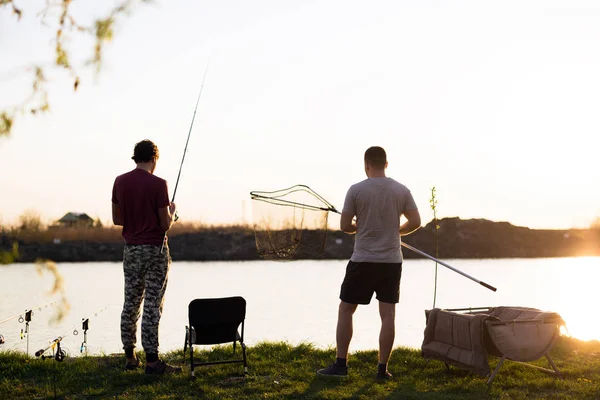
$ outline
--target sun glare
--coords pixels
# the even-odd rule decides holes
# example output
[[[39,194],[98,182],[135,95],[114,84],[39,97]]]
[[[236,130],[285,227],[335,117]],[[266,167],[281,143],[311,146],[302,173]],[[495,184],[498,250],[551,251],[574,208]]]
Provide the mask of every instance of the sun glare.
[[[581,340],[600,340],[600,322],[593,311],[600,303],[596,291],[598,290],[597,284],[600,280],[600,257],[582,257],[568,260],[576,264],[564,272],[560,273],[556,278],[560,279],[560,293],[557,293],[557,301],[555,311],[559,313],[566,322],[566,329],[562,329],[562,333]]]

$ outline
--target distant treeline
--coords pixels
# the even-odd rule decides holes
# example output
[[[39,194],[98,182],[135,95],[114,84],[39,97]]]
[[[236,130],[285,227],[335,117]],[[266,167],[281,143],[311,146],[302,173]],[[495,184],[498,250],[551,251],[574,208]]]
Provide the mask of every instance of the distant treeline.
[[[506,222],[497,222],[481,219],[446,218],[438,220],[439,234],[438,254],[440,259],[461,258],[487,258],[600,256],[600,229],[541,230],[515,226]],[[119,229],[113,228],[65,228],[29,233],[2,232],[0,239],[0,250],[10,251],[14,242],[18,242],[19,258],[15,261],[29,263],[41,258],[61,262],[104,261],[122,261],[123,243]],[[172,259],[176,261],[259,260],[254,233],[250,226],[182,226],[170,233],[169,243]],[[327,240],[324,252],[318,259],[348,259],[352,252],[354,237],[332,229],[327,234]],[[436,254],[434,223],[430,222],[413,234],[403,237],[403,241],[432,255]],[[403,249],[405,258],[421,258],[409,250]]]

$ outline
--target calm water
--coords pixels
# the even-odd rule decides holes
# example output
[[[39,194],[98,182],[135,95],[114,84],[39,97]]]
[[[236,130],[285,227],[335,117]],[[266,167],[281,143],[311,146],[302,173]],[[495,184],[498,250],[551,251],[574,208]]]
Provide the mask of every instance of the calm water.
[[[345,270],[346,261],[300,261],[283,263],[262,261],[246,262],[174,262],[171,270],[160,331],[161,352],[182,349],[187,318],[187,304],[195,298],[241,295],[247,299],[246,342],[250,345],[263,341],[310,342],[321,348],[334,347],[339,289]],[[576,258],[468,260],[444,260],[451,265],[498,288],[495,293],[439,265],[437,307],[450,308],[507,305],[534,307],[560,313],[567,322],[570,335],[585,340],[600,339],[600,322],[594,315],[600,303],[597,291],[600,278],[600,257]],[[80,326],[81,318],[92,316],[88,333],[88,348],[91,353],[121,353],[119,324],[123,295],[122,263],[58,263],[71,308],[65,319],[56,325],[49,322],[57,308],[46,308],[35,313],[30,324],[29,354],[47,346],[49,341]],[[432,307],[435,263],[427,260],[407,260],[404,265],[400,301],[397,311],[395,346],[420,348],[425,324],[424,310]],[[0,321],[29,308],[55,300],[59,297],[47,295],[54,281],[49,274],[38,275],[34,265],[20,264],[0,268]],[[370,305],[359,307],[355,315],[355,326],[351,351],[377,348],[379,327],[378,309],[375,299]],[[20,331],[25,325],[14,320],[0,325],[0,332],[7,342],[0,350],[26,350],[26,340],[20,340]],[[72,355],[78,355],[83,336],[70,334],[63,340],[63,347]],[[106,307],[103,311],[94,316],[95,312]]]

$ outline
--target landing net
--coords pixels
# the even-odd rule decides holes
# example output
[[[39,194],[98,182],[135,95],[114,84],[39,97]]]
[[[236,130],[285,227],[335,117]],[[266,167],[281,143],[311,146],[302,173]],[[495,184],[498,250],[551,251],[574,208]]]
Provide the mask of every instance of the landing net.
[[[337,212],[335,207],[305,185],[297,185],[289,188],[271,192],[255,191],[250,193],[252,201],[253,219],[257,251],[262,258],[269,260],[286,260],[318,258],[324,251],[326,242],[328,215],[329,211]]]

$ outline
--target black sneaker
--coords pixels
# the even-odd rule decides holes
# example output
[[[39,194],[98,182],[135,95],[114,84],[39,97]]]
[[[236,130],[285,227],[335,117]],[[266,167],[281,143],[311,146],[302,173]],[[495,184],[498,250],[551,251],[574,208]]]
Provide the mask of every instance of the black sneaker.
[[[391,373],[388,372],[390,371],[386,371],[383,374],[377,373],[377,380],[380,381],[387,381],[392,379],[393,377]]]
[[[327,376],[348,377],[348,367],[346,366],[341,366],[335,363],[332,364],[332,365],[326,368],[317,370],[317,374]]]

